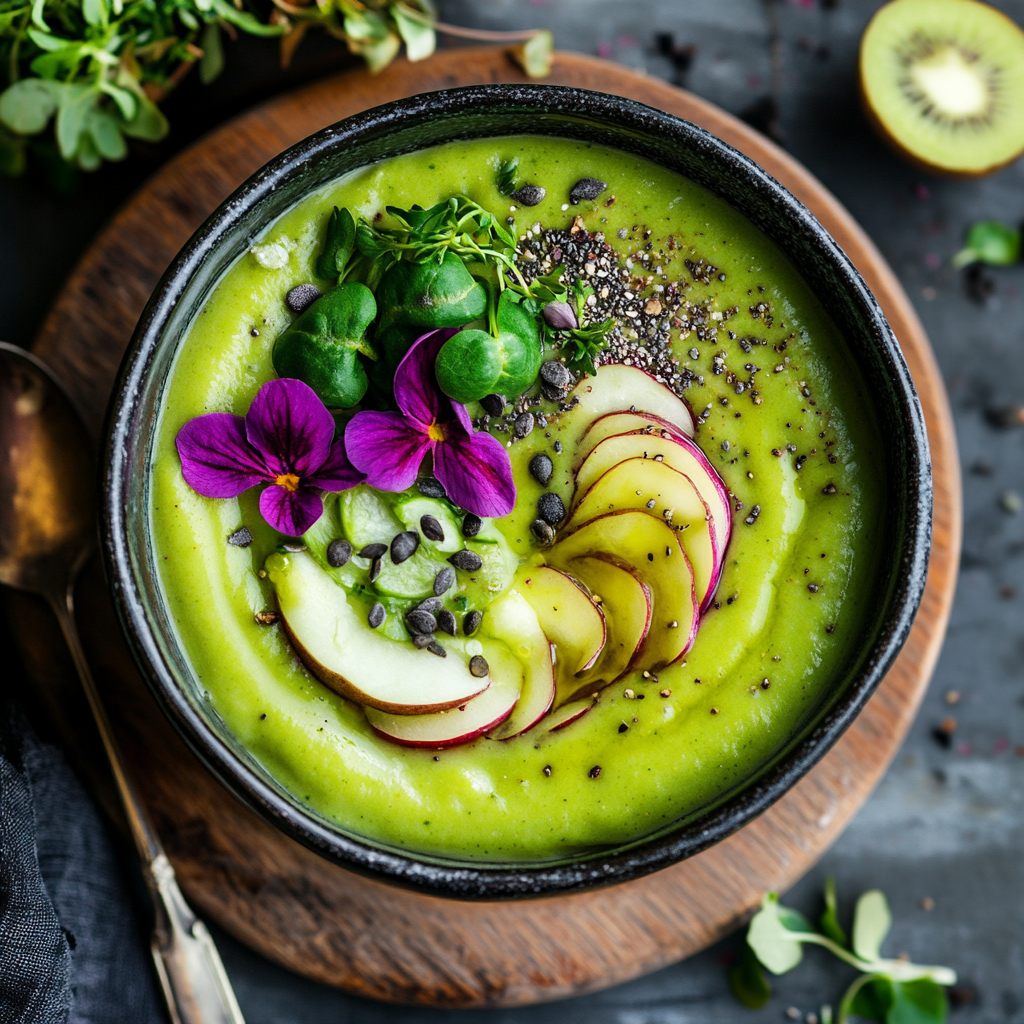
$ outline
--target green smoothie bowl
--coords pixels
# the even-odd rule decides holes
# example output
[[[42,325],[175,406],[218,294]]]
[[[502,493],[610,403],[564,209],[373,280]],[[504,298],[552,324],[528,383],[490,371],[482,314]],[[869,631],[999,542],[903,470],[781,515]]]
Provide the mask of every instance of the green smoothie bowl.
[[[638,877],[703,850],[765,810],[818,761],[856,716],[906,640],[925,584],[931,531],[931,469],[922,413],[896,340],[856,269],[803,205],[748,159],[696,126],[626,99],[566,88],[500,85],[436,92],[373,109],[317,133],[262,168],[216,211],[183,249],[152,296],[124,360],[107,425],[102,516],[105,560],[122,623],[147,682],[177,729],[227,788],[282,831],[346,868],[444,897],[500,900],[584,889]]]

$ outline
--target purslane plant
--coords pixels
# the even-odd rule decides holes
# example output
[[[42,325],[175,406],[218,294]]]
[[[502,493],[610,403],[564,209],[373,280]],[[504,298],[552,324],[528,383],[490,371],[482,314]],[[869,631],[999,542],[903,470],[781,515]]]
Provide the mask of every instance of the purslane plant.
[[[549,71],[553,37],[546,30],[493,34],[439,23],[428,0],[274,0],[269,12],[248,7],[250,0],[0,0],[0,170],[11,176],[24,172],[28,148],[45,149],[44,134],[51,125],[59,158],[84,170],[95,170],[105,160],[119,160],[127,155],[127,138],[158,142],[170,127],[157,105],[195,65],[204,84],[213,81],[224,68],[223,36],[240,33],[281,38],[281,62],[286,65],[309,27],[320,28],[342,40],[376,72],[388,65],[404,44],[410,61],[422,59],[434,52],[437,32],[496,41],[523,41],[513,54],[529,74],[541,77]]]
[[[845,1024],[853,1018],[889,1024],[942,1024],[946,1019],[949,1004],[943,987],[956,984],[956,973],[948,967],[915,964],[902,958],[893,959],[881,957],[881,946],[891,927],[891,914],[884,894],[877,889],[864,893],[857,902],[851,937],[849,941],[838,920],[834,884],[831,878],[826,883],[825,908],[818,930],[798,912],[781,905],[775,892],[765,895],[761,909],[750,922],[743,956],[729,975],[733,991],[743,1004],[754,1007],[765,1005],[771,989],[760,970],[760,964],[777,976],[789,972],[801,962],[804,944],[820,945],[862,973],[842,996],[835,1018],[836,1024]],[[831,1018],[831,1010],[826,1010],[825,1017]]]

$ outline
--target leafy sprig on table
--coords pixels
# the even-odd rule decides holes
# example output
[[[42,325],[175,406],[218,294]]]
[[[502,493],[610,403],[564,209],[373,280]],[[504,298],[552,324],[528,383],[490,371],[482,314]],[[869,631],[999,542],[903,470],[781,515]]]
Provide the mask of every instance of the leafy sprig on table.
[[[956,984],[956,973],[947,967],[915,964],[903,959],[882,958],[880,947],[891,929],[892,918],[885,896],[878,889],[864,893],[857,902],[850,941],[839,924],[834,882],[827,879],[824,910],[817,929],[797,911],[780,905],[776,893],[768,893],[750,924],[743,954],[730,973],[730,984],[739,1001],[754,1008],[767,1004],[771,989],[760,966],[779,976],[795,968],[803,957],[803,944],[818,944],[861,972],[840,1000],[835,1024],[845,1024],[854,1017],[886,1024],[943,1024],[948,1014],[948,1001],[943,987]],[[823,1024],[831,1022],[831,1008],[824,1008]]]
[[[952,258],[952,265],[958,269],[974,263],[983,263],[993,266],[1008,266],[1018,262],[1021,256],[1021,231],[997,221],[981,221],[972,225],[968,232],[964,247]]]
[[[158,105],[194,66],[205,84],[214,80],[224,68],[223,35],[234,37],[239,31],[256,36],[280,37],[282,63],[286,65],[308,29],[319,28],[340,39],[376,73],[396,57],[404,43],[409,60],[421,60],[434,52],[437,31],[461,36],[522,43],[512,53],[529,74],[542,78],[550,68],[552,40],[550,32],[488,33],[438,23],[428,0],[274,0],[269,15],[246,6],[252,0],[0,0],[0,171],[12,176],[23,173],[30,148],[46,158],[53,149],[62,161],[84,170],[95,170],[105,160],[119,160],[127,155],[127,138],[158,142],[170,128]],[[44,133],[53,125],[53,142],[47,142]]]

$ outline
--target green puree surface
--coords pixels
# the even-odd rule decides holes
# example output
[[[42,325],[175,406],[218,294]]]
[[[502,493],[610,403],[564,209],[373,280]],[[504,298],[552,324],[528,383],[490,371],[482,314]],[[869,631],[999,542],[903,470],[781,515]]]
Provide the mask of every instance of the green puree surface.
[[[152,534],[166,598],[198,680],[217,714],[278,782],[325,819],[374,842],[432,856],[500,862],[555,859],[635,840],[712,804],[757,774],[832,693],[858,649],[872,604],[884,502],[878,437],[858,375],[830,320],[784,255],[733,209],[679,176],[626,153],[565,141],[526,136],[446,145],[365,168],[312,195],[270,227],[260,242],[280,244],[288,262],[269,270],[248,253],[226,274],[189,331],[173,369],[158,426],[151,489]],[[311,279],[327,216],[335,204],[371,219],[387,205],[427,207],[460,191],[504,218],[510,202],[496,192],[496,167],[517,155],[522,181],[544,185],[548,196],[539,207],[515,211],[517,234],[532,225],[567,229],[577,214],[625,257],[647,250],[652,265],[666,264],[666,280],[687,280],[691,303],[711,298],[714,311],[740,307],[712,341],[672,336],[678,363],[703,377],[685,393],[696,416],[710,408],[695,437],[741,504],[715,606],[704,616],[695,646],[682,662],[661,671],[657,682],[633,678],[604,689],[596,708],[559,733],[539,727],[509,742],[484,740],[438,752],[400,747],[373,734],[360,708],[334,694],[303,670],[279,628],[257,625],[253,613],[275,606],[271,585],[257,574],[279,539],[259,518],[256,490],[236,500],[207,500],[194,494],[182,479],[173,437],[189,418],[216,410],[244,414],[260,386],[272,376],[272,342],[293,318],[283,302],[288,288]],[[557,461],[553,486],[567,496],[574,427],[569,413],[510,448],[520,494],[515,513],[497,524],[523,559],[539,554],[526,531],[541,490],[524,469],[534,451],[547,450]],[[587,175],[609,183],[601,199],[563,210],[571,184]],[[760,406],[711,369],[717,353],[743,382],[756,364]],[[727,277],[696,283],[682,262],[703,258]],[[228,546],[225,538],[244,523],[256,536],[250,548]],[[750,336],[769,340],[746,354],[739,341]],[[749,311],[760,302],[767,304],[772,326]],[[555,457],[552,443],[563,436],[566,452]],[[761,512],[751,526],[744,521],[756,504]],[[627,685],[644,699],[626,699]]]

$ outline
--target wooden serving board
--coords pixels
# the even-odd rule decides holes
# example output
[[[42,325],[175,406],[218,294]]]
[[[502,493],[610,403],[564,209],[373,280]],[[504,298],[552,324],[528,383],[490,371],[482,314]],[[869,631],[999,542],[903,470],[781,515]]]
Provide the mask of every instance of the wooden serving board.
[[[560,53],[548,81],[628,96],[695,122],[751,156],[807,204],[849,254],[882,304],[906,355],[923,403],[934,458],[935,524],[930,574],[920,613],[899,659],[854,725],[815,769],[765,814],[714,848],[650,877],[590,893],[516,903],[462,903],[410,893],[352,875],[285,838],[231,797],[186,748],[149,695],[123,644],[97,565],[86,574],[79,591],[80,625],[125,753],[152,810],[187,897],[205,915],[272,960],[317,980],[381,1000],[447,1007],[502,1006],[549,1000],[606,987],[683,958],[710,944],[743,921],[767,889],[786,890],[819,858],[870,794],[907,732],[935,663],[947,623],[959,557],[961,510],[957,453],[947,398],[926,336],[904,292],[876,249],[835,198],[799,164],[748,126],[692,95],[609,63]],[[415,93],[471,84],[525,80],[500,49],[447,50],[419,64],[397,63],[376,78],[361,71],[334,77],[258,107],[219,129],[168,163],[125,206],[87,252],[43,325],[34,349],[62,378],[97,433],[121,356],[150,291],[178,249],[218,203],[263,163],[304,136],[362,109]],[[20,596],[9,603],[30,669],[63,729],[72,756],[107,798],[98,750],[56,629],[39,604]]]

